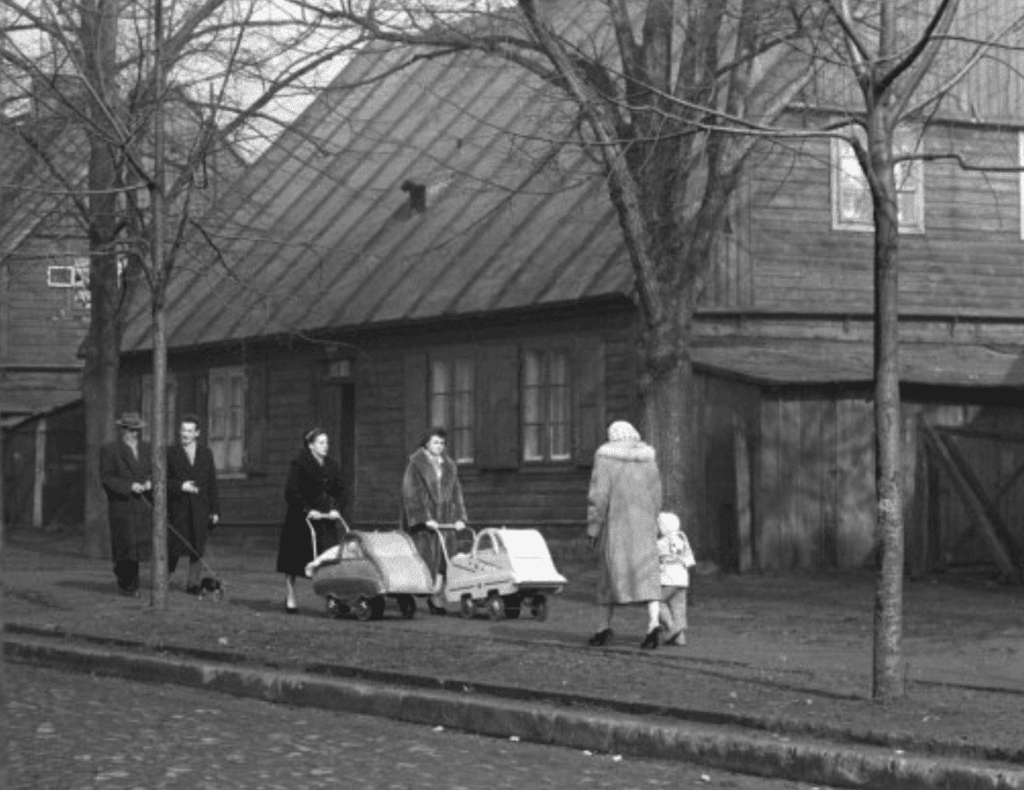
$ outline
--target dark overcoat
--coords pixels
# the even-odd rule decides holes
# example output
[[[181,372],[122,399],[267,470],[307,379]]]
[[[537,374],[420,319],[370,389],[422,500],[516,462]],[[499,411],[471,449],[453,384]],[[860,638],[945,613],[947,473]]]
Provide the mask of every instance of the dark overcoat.
[[[291,462],[285,489],[286,514],[280,538],[277,560],[277,570],[288,575],[301,576],[305,574],[305,567],[314,557],[312,540],[306,518],[310,510],[325,512],[338,508],[343,492],[339,466],[329,457],[325,459],[323,464],[318,463],[308,448],[304,447],[297,458]],[[330,545],[318,545],[318,551],[323,552]]]
[[[132,483],[145,483],[152,480],[151,448],[148,444],[140,441],[138,445],[138,457],[121,439],[102,446],[100,452],[100,479],[107,497],[113,562],[128,561],[138,561],[149,557],[152,531],[152,508],[151,493],[136,494],[131,491]]]
[[[403,478],[401,524],[405,530],[423,524],[432,519],[440,524],[450,524],[458,521],[467,522],[467,518],[461,486],[458,478],[456,465],[448,455],[442,456],[441,473],[439,478],[429,457],[428,451],[421,447],[410,456]]]
[[[211,516],[220,514],[216,472],[212,452],[208,447],[196,444],[194,464],[190,463],[185,448],[179,444],[167,448],[167,477],[168,521],[173,530],[168,529],[168,556],[192,556],[191,545],[198,556],[204,556],[207,539],[212,528]],[[196,494],[190,494],[182,491],[182,484],[187,481],[193,481],[200,491]]]
[[[643,602],[660,599],[660,569],[657,542],[659,536],[657,522],[662,503],[662,486],[654,449],[641,441],[619,441],[605,443],[596,451],[588,497],[588,535],[596,539],[600,559],[597,598],[598,604],[613,604]]]

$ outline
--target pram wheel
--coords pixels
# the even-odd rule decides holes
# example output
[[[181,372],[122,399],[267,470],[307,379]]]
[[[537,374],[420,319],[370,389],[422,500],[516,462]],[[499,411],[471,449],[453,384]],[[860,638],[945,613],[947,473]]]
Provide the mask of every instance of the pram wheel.
[[[488,596],[486,604],[488,613],[491,620],[495,621],[499,620],[504,616],[505,612],[504,600],[496,593],[492,593]]]
[[[505,616],[509,619],[516,619],[519,617],[521,609],[521,598],[517,595],[508,595],[503,598]]]
[[[329,617],[337,619],[348,613],[350,609],[347,605],[343,604],[336,598],[332,596],[328,596],[326,600],[326,610]]]
[[[357,603],[355,609],[356,618],[361,621],[376,620],[380,619],[383,615],[385,603],[383,596],[375,596],[371,598],[361,597]]]
[[[411,619],[415,616],[417,605],[415,600],[412,595],[401,595],[397,596],[397,601],[400,612],[404,619]]]
[[[536,595],[532,597],[531,606],[531,613],[534,618],[539,621],[543,621],[546,620],[548,612],[547,601],[543,595]]]

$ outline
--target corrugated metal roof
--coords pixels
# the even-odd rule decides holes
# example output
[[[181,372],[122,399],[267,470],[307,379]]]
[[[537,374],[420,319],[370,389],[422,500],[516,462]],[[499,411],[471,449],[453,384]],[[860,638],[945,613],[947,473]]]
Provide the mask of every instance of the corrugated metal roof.
[[[571,136],[575,120],[541,82],[484,55],[462,54],[426,60],[382,80],[354,88],[344,87],[389,70],[402,53],[369,51],[359,56],[233,188],[231,198],[207,224],[220,249],[216,255],[193,239],[168,292],[168,340],[173,347],[526,307],[631,292],[632,277],[613,210],[597,163],[573,146],[559,147],[558,135]],[[122,347],[127,351],[150,346],[148,309],[139,304],[127,327]],[[423,214],[412,210],[402,184],[409,181],[426,187],[427,207]]]
[[[0,187],[4,193],[0,208],[0,262],[16,253],[20,246],[45,223],[52,223],[55,212],[71,201],[66,192],[68,183],[78,183],[86,177],[88,159],[84,139],[72,130],[44,129],[40,123],[34,125],[44,132],[39,142],[50,161],[49,167],[44,162],[42,156],[34,151],[22,137],[18,130],[5,124],[0,130],[0,141],[4,154],[0,159]],[[55,170],[67,177],[64,183],[54,175]]]

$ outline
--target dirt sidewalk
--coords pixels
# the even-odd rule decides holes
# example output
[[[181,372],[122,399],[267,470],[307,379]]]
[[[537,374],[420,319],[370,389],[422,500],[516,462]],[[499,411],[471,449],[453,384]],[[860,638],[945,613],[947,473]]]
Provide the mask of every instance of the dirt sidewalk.
[[[906,699],[890,706],[871,702],[871,632],[874,580],[870,573],[771,576],[716,574],[697,578],[687,647],[638,651],[646,620],[643,611],[627,610],[617,616],[613,646],[599,650],[585,646],[598,614],[592,601],[594,570],[583,546],[554,546],[555,562],[571,582],[563,595],[552,600],[547,621],[431,616],[422,608],[413,620],[402,620],[391,603],[383,621],[330,620],[308,584],[300,584],[300,616],[284,614],[282,582],[267,546],[220,540],[210,560],[227,584],[224,600],[200,599],[182,593],[184,570],[173,579],[169,612],[153,611],[146,593],[139,599],[116,597],[109,563],[82,558],[71,538],[21,530],[10,533],[2,563],[5,625],[12,634],[45,634],[94,643],[116,643],[132,649],[197,655],[244,664],[459,686],[495,687],[500,693],[561,699],[576,705],[665,714],[701,721],[745,724],[788,735],[812,735],[930,753],[1024,763],[1024,589],[997,585],[977,576],[959,576],[906,584],[904,651],[910,680]]]

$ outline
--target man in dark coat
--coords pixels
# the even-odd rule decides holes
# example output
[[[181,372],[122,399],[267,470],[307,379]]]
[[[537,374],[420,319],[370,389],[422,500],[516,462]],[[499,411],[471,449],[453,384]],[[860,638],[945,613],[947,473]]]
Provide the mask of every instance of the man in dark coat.
[[[204,586],[215,590],[219,583],[213,578],[203,579],[202,569],[208,536],[219,520],[219,502],[215,464],[211,450],[197,443],[200,433],[197,417],[185,414],[179,422],[179,444],[168,448],[167,455],[168,529],[168,572],[173,574],[180,556],[188,556],[190,560],[186,588],[186,593],[199,594]]]
[[[144,424],[137,412],[126,412],[115,422],[121,432],[121,438],[100,448],[100,472],[101,482],[107,496],[114,569],[120,594],[137,596],[139,588],[139,559],[147,554],[146,548],[151,538],[152,514],[151,452],[148,444],[139,440]]]

